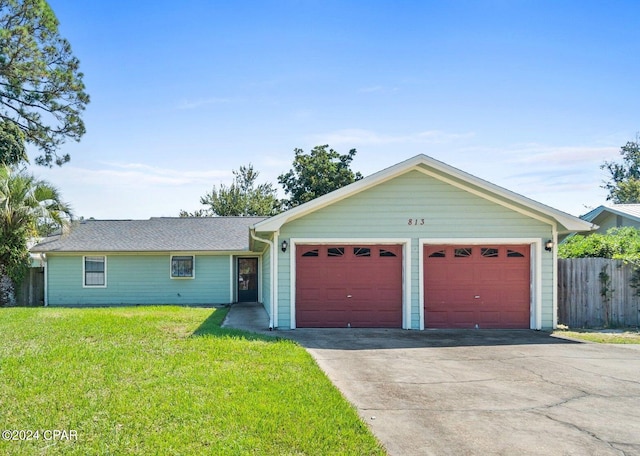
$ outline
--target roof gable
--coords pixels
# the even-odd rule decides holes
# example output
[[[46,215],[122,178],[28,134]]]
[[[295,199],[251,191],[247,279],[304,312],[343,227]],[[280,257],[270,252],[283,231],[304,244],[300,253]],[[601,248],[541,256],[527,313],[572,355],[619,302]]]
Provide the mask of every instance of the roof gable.
[[[192,218],[152,218],[148,220],[88,220],[76,223],[68,234],[46,238],[31,249],[32,252],[105,252],[214,251],[249,251],[249,226],[262,221],[264,217],[195,217]]]
[[[425,155],[418,155],[342,188],[278,215],[257,223],[253,228],[258,232],[271,232],[279,230],[284,224],[370,188],[413,170],[417,170],[423,173],[521,213],[549,224],[556,224],[560,233],[593,230],[594,226],[590,223],[491,183],[439,161]]]
[[[602,205],[593,210],[588,213],[581,216],[582,219],[591,222],[593,222],[603,214],[608,213],[625,217],[637,222],[640,222],[640,204],[615,204],[611,206],[606,206]]]

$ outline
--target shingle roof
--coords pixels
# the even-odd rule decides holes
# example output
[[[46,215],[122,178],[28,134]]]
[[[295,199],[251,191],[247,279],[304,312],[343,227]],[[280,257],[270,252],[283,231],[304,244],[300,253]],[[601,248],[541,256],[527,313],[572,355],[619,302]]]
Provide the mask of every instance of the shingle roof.
[[[612,207],[623,213],[627,214],[634,217],[640,218],[640,204],[616,204],[612,206]]]
[[[264,220],[264,217],[194,217],[192,218],[152,218],[148,220],[88,220],[75,224],[67,235],[47,237],[31,249],[32,252],[132,252],[155,251],[249,251],[249,227],[258,222]]]

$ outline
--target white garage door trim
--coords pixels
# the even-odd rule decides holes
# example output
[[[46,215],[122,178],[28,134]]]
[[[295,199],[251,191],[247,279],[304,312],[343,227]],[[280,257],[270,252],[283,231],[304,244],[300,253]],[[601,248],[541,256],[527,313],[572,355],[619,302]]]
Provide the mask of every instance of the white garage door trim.
[[[530,321],[530,328],[540,330],[542,327],[542,239],[538,238],[440,238],[436,239],[430,238],[420,238],[419,243],[419,286],[420,304],[419,308],[420,318],[420,329],[424,331],[425,325],[424,302],[425,298],[424,279],[424,245],[483,245],[487,244],[502,245],[529,244],[531,248],[530,256],[531,286]]]
[[[293,238],[289,239],[290,281],[290,329],[296,329],[296,247],[299,245],[321,245],[344,244],[351,245],[355,244],[364,245],[402,245],[403,259],[403,268],[402,275],[403,279],[402,296],[402,328],[407,330],[411,328],[411,250],[411,239],[405,238],[397,238],[393,239],[387,238]]]

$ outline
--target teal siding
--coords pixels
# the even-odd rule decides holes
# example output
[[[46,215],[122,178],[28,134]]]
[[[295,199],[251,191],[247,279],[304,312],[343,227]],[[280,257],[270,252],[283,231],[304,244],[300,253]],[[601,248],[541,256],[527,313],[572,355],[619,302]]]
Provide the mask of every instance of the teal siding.
[[[230,302],[230,261],[228,255],[195,255],[195,279],[170,279],[170,255],[134,255],[107,255],[107,288],[83,288],[83,255],[66,256],[50,254],[48,258],[48,303],[52,306],[130,305],[145,304],[175,304],[179,305],[212,304],[225,304]]]
[[[608,212],[606,212],[595,218],[593,222],[599,226],[598,230],[597,230],[592,233],[599,233],[606,234],[607,231],[612,228],[619,227],[629,226],[640,229],[640,223],[627,217],[615,214]]]
[[[597,217],[594,221],[599,226],[598,230],[593,232],[601,233],[605,233],[611,228],[615,228],[618,224],[618,218],[617,214],[605,213],[604,216]],[[624,224],[627,225],[633,226],[632,224],[626,223]],[[629,222],[626,219],[625,222]]]
[[[420,327],[420,313],[419,240],[427,238],[534,238],[543,241],[552,238],[552,224],[525,215],[517,211],[417,171],[411,171],[401,176],[323,208],[284,225],[280,231],[280,240],[295,238],[350,238],[394,238],[411,239],[411,289],[409,293],[411,300],[411,328],[416,329]],[[278,252],[279,298],[279,327],[290,327],[290,264],[289,251],[285,254]],[[548,328],[552,326],[553,314],[552,254],[542,255],[543,304],[543,327]],[[418,225],[408,222],[417,219]]]

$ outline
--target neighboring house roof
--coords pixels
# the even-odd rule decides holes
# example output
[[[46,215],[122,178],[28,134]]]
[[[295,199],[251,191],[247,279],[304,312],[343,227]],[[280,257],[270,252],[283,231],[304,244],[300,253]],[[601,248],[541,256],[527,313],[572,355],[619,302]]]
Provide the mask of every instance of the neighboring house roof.
[[[263,220],[265,217],[213,217],[167,218],[162,217],[145,220],[88,220],[75,223],[69,233],[46,238],[31,249],[32,252],[117,252],[168,251],[249,251],[249,227]]]
[[[421,154],[376,173],[349,185],[280,214],[255,224],[252,228],[257,232],[273,232],[278,230],[286,223],[382,183],[413,170],[417,170],[428,175],[522,213],[545,221],[551,224],[557,224],[558,234],[585,231],[590,231],[598,227],[593,224],[571,215],[538,202],[479,178],[425,155]]]
[[[615,204],[610,206],[606,206],[602,205],[582,216],[580,218],[587,221],[592,222],[602,214],[607,212],[613,214],[623,216],[640,223],[640,204]]]

